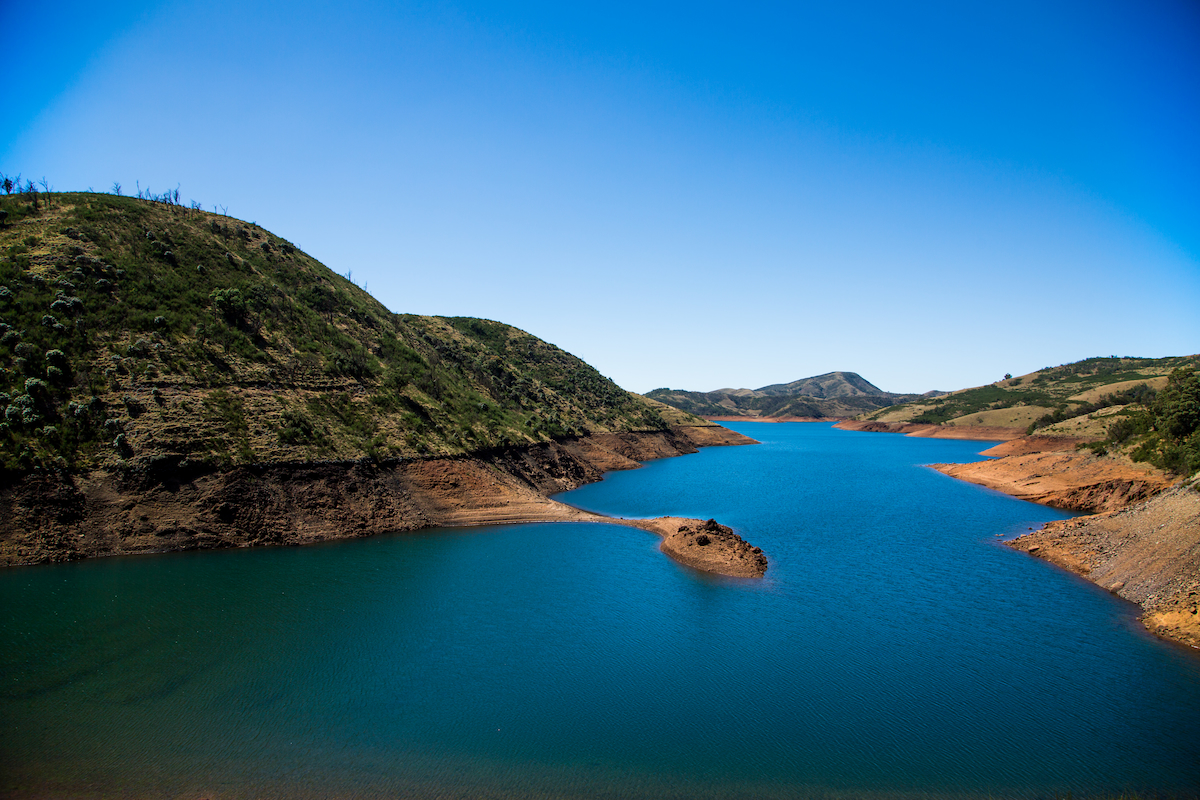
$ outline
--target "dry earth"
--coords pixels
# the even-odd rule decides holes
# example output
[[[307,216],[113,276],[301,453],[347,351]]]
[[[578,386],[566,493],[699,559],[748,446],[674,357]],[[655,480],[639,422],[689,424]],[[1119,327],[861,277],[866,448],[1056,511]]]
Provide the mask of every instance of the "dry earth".
[[[0,488],[0,564],[15,565],[101,556],[207,548],[298,544],[439,526],[461,526],[554,521],[591,521],[627,523],[666,536],[673,532],[638,521],[613,520],[550,500],[549,495],[599,480],[606,471],[639,467],[641,461],[696,452],[699,446],[749,444],[755,441],[720,426],[679,426],[667,432],[604,434],[469,457],[403,461],[383,464],[368,461],[254,465],[211,471],[177,462],[160,462],[152,469],[127,473],[98,473],[73,477],[32,475]],[[734,575],[745,575],[738,543],[721,540],[709,553],[730,549],[729,558],[694,567],[721,572],[721,564],[731,564]]]
[[[1089,451],[1075,449],[1076,440],[1047,437],[1023,437],[984,451],[983,455],[999,457],[992,460],[963,464],[934,464],[934,468],[950,476],[985,486],[1018,498],[1077,512],[1091,513],[1116,510],[1151,497],[1169,487],[1173,481],[1169,476],[1154,467],[1111,456],[1099,456]]]
[[[729,528],[710,520],[705,521],[676,517],[664,517],[651,520],[631,522],[636,526],[664,537],[660,549],[678,562],[700,570],[736,577],[761,577],[767,569],[767,559],[760,548],[751,546]]]

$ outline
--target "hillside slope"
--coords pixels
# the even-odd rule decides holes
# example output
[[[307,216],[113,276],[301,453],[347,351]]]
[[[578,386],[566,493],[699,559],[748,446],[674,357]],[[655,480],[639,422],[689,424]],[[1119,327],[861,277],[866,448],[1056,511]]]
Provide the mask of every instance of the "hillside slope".
[[[1178,368],[1200,369],[1200,355],[1162,358],[1099,357],[1042,369],[1026,375],[1005,378],[992,384],[949,392],[936,397],[915,398],[865,415],[861,419],[878,422],[1005,427],[1023,432],[1101,438],[1113,420],[1105,419],[1132,404],[1140,403],[1166,385],[1170,374]]]
[[[360,288],[259,226],[167,202],[83,193],[46,195],[29,193],[0,197],[0,564],[13,565],[108,555],[200,548],[312,542],[434,526],[601,519],[550,500],[548,495],[599,479],[607,470],[635,468],[641,460],[693,453],[700,446],[752,443],[750,439],[622,389],[583,361],[518,329],[490,320],[393,314]],[[766,558],[733,534],[713,547],[722,557],[697,567],[739,576],[761,576]],[[685,524],[672,519],[670,531],[647,521],[627,522],[666,537]]]
[[[250,223],[166,203],[97,194],[0,197],[0,334],[0,466],[20,474],[39,467],[79,472],[135,467],[166,458],[215,465],[455,455],[593,433],[667,429],[673,423],[700,422],[622,390],[583,361],[516,328],[486,320],[393,314],[364,291],[282,239]]]

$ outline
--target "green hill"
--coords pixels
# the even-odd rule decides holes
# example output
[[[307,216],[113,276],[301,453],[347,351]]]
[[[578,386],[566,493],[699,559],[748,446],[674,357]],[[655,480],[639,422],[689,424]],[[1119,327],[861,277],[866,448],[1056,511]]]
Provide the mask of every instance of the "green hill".
[[[864,416],[865,419],[894,422],[996,425],[1064,433],[1064,426],[1052,427],[1066,420],[1080,418],[1114,406],[1124,406],[1144,399],[1145,391],[1137,388],[1144,384],[1151,392],[1165,386],[1171,372],[1179,367],[1200,368],[1200,356],[1161,358],[1092,358],[1055,367],[1047,367],[1024,376],[1012,377],[984,386],[964,389],[929,398],[924,397],[888,407]]]
[[[454,455],[590,433],[664,429],[671,423],[699,421],[623,390],[578,358],[511,326],[483,319],[430,317],[392,313],[363,290],[272,233],[252,224],[166,202],[90,193],[23,194],[0,198],[0,467],[21,472],[44,468],[72,471],[124,468],[163,459],[218,465]]]
[[[1016,428],[1025,433],[1073,437],[1093,443],[1089,446],[1098,451],[1117,450],[1177,473],[1196,472],[1200,463],[1200,355],[1161,358],[1099,357],[1042,369],[1023,376],[1008,377],[993,384],[956,391],[934,398],[923,398],[862,415],[861,419],[890,423],[939,424],[949,426],[975,425]]]

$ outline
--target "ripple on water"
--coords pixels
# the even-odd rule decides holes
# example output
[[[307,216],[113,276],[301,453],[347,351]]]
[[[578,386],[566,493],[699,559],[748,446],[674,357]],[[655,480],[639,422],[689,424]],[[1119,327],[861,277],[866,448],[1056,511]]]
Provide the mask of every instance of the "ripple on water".
[[[0,579],[0,791],[11,796],[424,797],[734,798],[739,797],[1026,797],[1147,790],[1192,797],[1200,783],[1200,664],[1138,631],[1128,606],[1088,584],[994,543],[994,537],[1065,515],[947,479],[919,464],[971,459],[984,444],[836,432],[823,425],[735,425],[765,444],[662,460],[569,494],[572,504],[619,515],[715,517],[767,552],[772,564],[762,582],[704,576],[662,557],[654,535],[619,526],[556,524],[423,532],[299,548],[176,554],[8,570]]]

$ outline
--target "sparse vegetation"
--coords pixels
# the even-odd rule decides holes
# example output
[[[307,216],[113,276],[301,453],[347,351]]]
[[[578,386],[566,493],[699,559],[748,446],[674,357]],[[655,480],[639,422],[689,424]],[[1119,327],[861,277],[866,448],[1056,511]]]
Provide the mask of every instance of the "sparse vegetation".
[[[969,416],[1004,409],[1028,410],[1026,414],[1009,414],[1010,419],[1024,418],[1018,425],[1030,433],[1067,421],[1091,415],[1102,416],[1101,412],[1128,404],[1141,404],[1153,398],[1154,386],[1161,386],[1172,369],[1183,367],[1194,369],[1200,367],[1200,357],[1194,356],[1154,359],[1109,356],[1046,368],[1025,377],[1009,378],[1000,383],[953,392],[937,398],[920,398],[867,414],[866,419],[885,419],[889,421],[942,424],[958,422]]]

